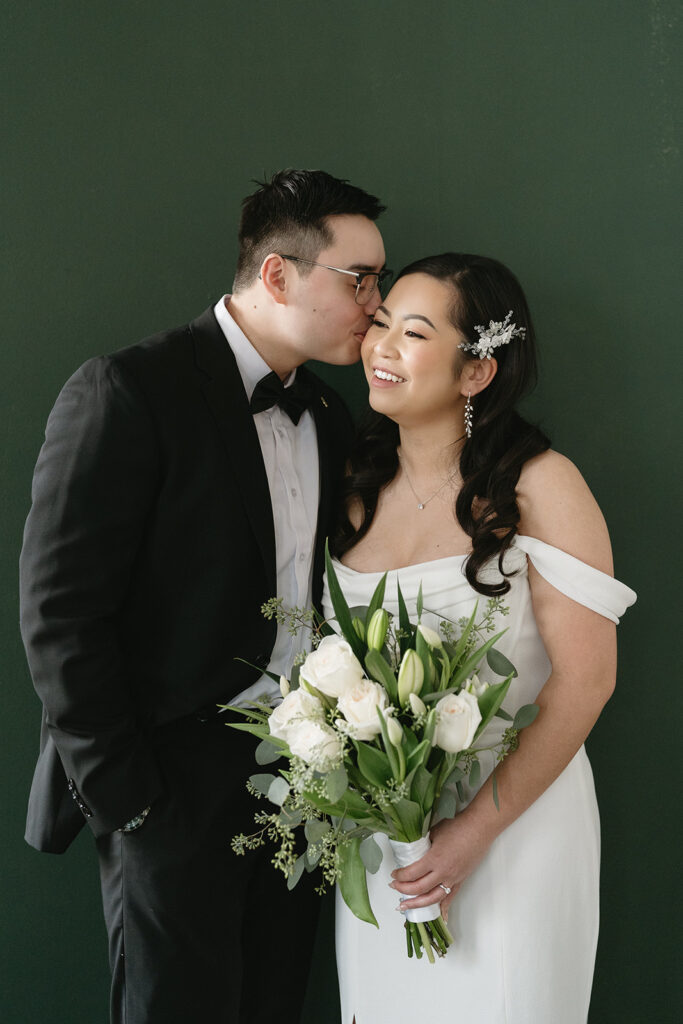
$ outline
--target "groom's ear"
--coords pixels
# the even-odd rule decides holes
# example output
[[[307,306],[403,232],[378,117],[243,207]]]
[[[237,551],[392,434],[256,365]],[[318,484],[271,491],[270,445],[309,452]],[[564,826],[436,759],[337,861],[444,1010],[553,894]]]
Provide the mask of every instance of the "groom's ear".
[[[284,304],[286,300],[288,267],[286,261],[279,255],[271,252],[262,263],[259,276],[270,297],[278,304]]]
[[[462,395],[475,395],[483,391],[491,382],[496,375],[498,366],[496,359],[492,358],[472,359],[466,362],[461,373],[460,382],[460,390]]]

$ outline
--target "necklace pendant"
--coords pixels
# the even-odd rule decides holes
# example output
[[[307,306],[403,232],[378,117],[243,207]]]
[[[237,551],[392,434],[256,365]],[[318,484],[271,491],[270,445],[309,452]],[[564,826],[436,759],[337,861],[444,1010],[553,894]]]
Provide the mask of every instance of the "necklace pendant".
[[[424,509],[424,505],[423,503],[419,503],[417,507],[419,511]]]

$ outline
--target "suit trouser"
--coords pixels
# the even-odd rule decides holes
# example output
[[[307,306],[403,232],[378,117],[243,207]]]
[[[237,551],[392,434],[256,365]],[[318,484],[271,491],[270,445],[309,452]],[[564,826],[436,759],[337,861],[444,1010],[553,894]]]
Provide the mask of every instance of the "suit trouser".
[[[165,793],[153,806],[141,829],[128,834],[116,832],[97,840],[112,975],[111,1024],[255,1024],[298,1021],[305,994],[319,905],[310,877],[305,875],[293,892],[288,892],[283,874],[272,867],[273,845],[237,857],[229,847],[233,834],[254,832],[253,812],[274,807],[247,794],[244,783],[249,774],[260,770],[254,760],[255,738],[227,727],[221,719],[202,723],[193,718],[159,729],[153,739],[166,785]]]

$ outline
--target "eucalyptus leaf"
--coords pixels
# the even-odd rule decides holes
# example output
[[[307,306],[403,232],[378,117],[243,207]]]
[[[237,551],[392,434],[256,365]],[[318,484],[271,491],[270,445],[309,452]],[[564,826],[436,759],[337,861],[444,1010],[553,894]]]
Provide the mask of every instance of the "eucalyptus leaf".
[[[272,783],[268,790],[267,796],[270,801],[280,806],[282,806],[290,792],[290,786],[284,778],[278,776]]]
[[[305,822],[304,833],[308,843],[318,843],[322,838],[330,829],[330,824],[327,820],[309,819]]]
[[[495,717],[498,717],[506,721],[513,722],[513,716],[511,715],[501,707],[495,712]]]
[[[326,780],[326,790],[331,802],[336,803],[344,795],[348,787],[348,778],[346,770],[342,764],[327,775]]]
[[[279,760],[282,755],[282,748],[274,744],[269,739],[264,739],[257,746],[255,752],[255,760],[260,765],[267,765]]]
[[[457,798],[455,790],[449,787],[443,789],[436,805],[436,817],[439,819],[449,819],[455,816],[457,808]]]
[[[498,811],[500,810],[499,804],[498,791],[498,787],[497,778],[494,771],[492,778],[492,793],[495,806]]]
[[[462,802],[464,802],[465,798],[464,788],[462,783],[459,779],[456,783],[456,790],[458,799]]]
[[[299,809],[293,810],[289,810],[283,807],[278,817],[281,822],[288,827],[295,828],[300,825],[303,819],[303,812]]]
[[[486,657],[488,665],[497,675],[504,676],[511,675],[516,678],[518,674],[514,666],[505,655],[493,647],[487,652]]]
[[[303,873],[305,865],[304,855],[300,855],[294,863],[291,873],[287,876],[287,887],[289,891],[293,890],[299,881]]]
[[[276,776],[272,774],[255,774],[249,777],[249,781],[257,791],[267,796],[271,785],[276,780]]]
[[[305,865],[307,872],[313,871],[318,864],[322,855],[323,850],[322,846],[317,844],[312,846],[308,846],[304,854]]]
[[[539,706],[535,704],[528,704],[520,707],[514,717],[513,724],[514,729],[520,730],[532,724],[539,712]]]
[[[372,835],[366,838],[360,843],[359,852],[366,870],[373,874],[377,872],[382,862],[383,854],[381,848]]]
[[[481,774],[481,768],[479,760],[475,759],[472,763],[469,778],[469,785],[473,787],[478,786]]]

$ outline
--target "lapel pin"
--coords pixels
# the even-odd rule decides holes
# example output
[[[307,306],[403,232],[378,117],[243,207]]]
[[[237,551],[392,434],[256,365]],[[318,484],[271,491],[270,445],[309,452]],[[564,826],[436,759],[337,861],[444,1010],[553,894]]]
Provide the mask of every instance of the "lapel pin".
[[[320,396],[322,405],[326,408],[328,408],[328,404],[323,396]]]

